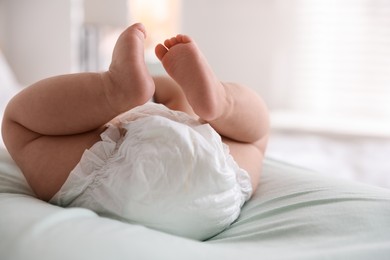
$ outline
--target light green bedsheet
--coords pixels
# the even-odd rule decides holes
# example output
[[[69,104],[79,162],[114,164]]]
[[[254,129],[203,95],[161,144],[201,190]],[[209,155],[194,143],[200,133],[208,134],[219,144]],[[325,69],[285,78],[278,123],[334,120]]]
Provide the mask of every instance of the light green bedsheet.
[[[91,259],[95,260],[108,259],[238,259],[390,259],[390,191],[376,187],[319,176],[316,173],[269,159],[265,160],[261,184],[253,198],[244,206],[240,217],[231,227],[208,241],[202,242],[194,241],[166,234],[143,227],[101,217],[89,210],[77,208],[65,209],[45,203],[34,198],[18,169],[9,159],[5,152],[1,150],[0,157],[0,260],[35,259]]]

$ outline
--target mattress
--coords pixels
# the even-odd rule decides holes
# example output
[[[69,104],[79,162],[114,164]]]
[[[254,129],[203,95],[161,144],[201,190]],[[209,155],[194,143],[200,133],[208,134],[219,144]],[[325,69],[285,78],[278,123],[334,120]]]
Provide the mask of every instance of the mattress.
[[[261,181],[258,189],[251,200],[244,205],[240,217],[228,228],[209,240],[200,242],[164,233],[138,225],[125,223],[100,216],[89,210],[81,208],[61,208],[36,199],[19,170],[4,150],[0,150],[0,259],[5,260],[32,259],[95,259],[225,259],[390,259],[390,190],[364,184],[322,176],[311,171],[268,158],[265,159]]]

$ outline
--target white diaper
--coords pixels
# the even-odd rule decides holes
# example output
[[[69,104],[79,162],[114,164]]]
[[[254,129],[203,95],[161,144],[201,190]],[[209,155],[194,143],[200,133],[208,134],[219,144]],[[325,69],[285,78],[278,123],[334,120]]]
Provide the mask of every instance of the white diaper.
[[[213,236],[225,229],[239,216],[241,207],[250,197],[252,193],[250,178],[246,171],[240,169],[229,153],[228,148],[209,124],[201,124],[184,113],[170,110],[165,106],[149,103],[126,112],[113,122],[101,136],[102,140],[98,142],[89,150],[85,151],[79,163],[71,173],[59,192],[51,199],[51,203],[66,207],[82,207],[91,209],[101,215],[145,226],[173,234],[199,240],[204,240]]]

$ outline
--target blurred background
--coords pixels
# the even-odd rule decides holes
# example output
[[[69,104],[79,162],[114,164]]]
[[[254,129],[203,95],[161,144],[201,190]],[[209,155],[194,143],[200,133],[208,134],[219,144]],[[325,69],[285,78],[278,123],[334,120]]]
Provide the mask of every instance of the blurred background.
[[[191,1],[173,0],[0,0],[0,108],[3,109],[8,99],[20,89],[48,76],[73,72],[106,70],[110,61],[112,49],[120,32],[133,22],[144,22],[148,31],[145,57],[152,74],[164,74],[163,70],[153,54],[155,44],[178,33],[189,34],[196,40],[220,79],[242,83],[256,90],[266,101],[271,113],[272,129],[267,156],[310,169],[322,174],[340,178],[361,181],[390,189],[390,1],[382,0],[204,0]]]

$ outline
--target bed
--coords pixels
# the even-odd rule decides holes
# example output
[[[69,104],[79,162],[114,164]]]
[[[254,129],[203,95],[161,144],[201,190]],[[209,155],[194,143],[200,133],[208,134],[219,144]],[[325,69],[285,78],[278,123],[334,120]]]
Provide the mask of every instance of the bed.
[[[4,149],[0,149],[0,259],[5,260],[32,259],[117,259],[301,259],[390,259],[390,190],[350,181],[345,181],[319,175],[311,171],[268,158],[265,159],[261,184],[252,199],[244,205],[240,217],[227,229],[209,240],[201,242],[170,235],[141,226],[121,222],[99,216],[90,210],[79,208],[61,208],[36,199],[20,171]]]
[[[4,148],[0,138],[0,260],[91,259],[189,259],[301,259],[390,259],[390,190],[351,181],[342,180],[318,174],[312,171],[269,158],[265,159],[260,186],[251,200],[244,205],[240,217],[227,229],[206,241],[195,241],[167,234],[138,225],[129,224],[100,216],[90,210],[79,208],[61,208],[36,199],[20,171]],[[6,103],[20,88],[0,51],[0,120]]]

